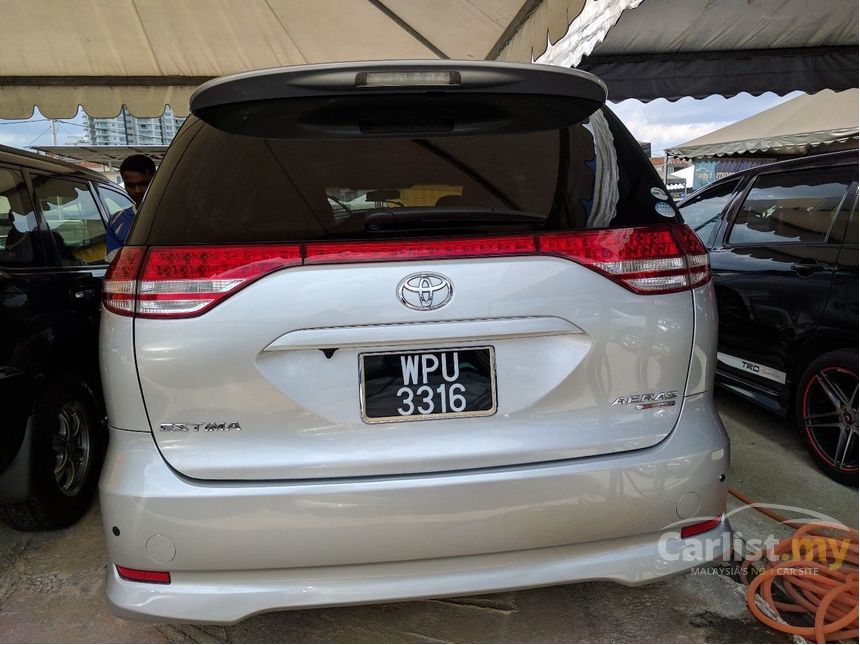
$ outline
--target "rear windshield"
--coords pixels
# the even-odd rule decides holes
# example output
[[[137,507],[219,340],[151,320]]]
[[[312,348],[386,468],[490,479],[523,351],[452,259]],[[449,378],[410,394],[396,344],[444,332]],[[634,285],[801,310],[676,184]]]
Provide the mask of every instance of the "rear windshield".
[[[148,192],[128,243],[154,245],[372,239],[567,230],[654,224],[681,221],[675,206],[639,145],[607,108],[567,98],[483,94],[462,96],[293,99],[226,106],[189,118],[169,150]]]

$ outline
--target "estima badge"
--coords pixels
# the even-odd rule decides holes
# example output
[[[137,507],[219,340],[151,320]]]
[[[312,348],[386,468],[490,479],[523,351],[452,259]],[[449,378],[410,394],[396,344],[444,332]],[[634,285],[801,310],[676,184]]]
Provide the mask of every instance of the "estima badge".
[[[209,421],[207,422],[193,422],[171,423],[164,423],[160,424],[160,432],[216,432],[241,431],[240,425],[237,421],[231,422],[219,422]]]
[[[416,273],[403,278],[397,288],[397,295],[401,302],[407,307],[414,310],[427,311],[438,309],[447,304],[453,296],[453,286],[450,280],[441,274],[433,273]]]

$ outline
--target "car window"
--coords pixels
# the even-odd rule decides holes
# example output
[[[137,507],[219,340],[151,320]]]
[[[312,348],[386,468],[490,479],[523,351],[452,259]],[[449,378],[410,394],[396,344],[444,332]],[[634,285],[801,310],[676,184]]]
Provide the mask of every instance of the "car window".
[[[42,246],[42,239],[38,232],[37,220],[28,196],[22,173],[8,168],[0,168],[0,264],[7,266],[35,266],[44,264],[45,256]]]
[[[50,229],[63,264],[73,266],[103,263],[105,255],[105,227],[95,200],[86,183],[50,177],[36,177],[34,181],[35,194],[41,208],[43,219]]]
[[[844,243],[854,245],[858,245],[858,195],[855,188],[855,193],[853,197],[853,202],[847,228],[844,239]]]
[[[684,220],[697,234],[706,245],[713,231],[718,223],[724,209],[731,199],[732,195],[740,180],[736,180],[715,187],[705,191],[700,195],[687,203],[680,209]]]
[[[848,185],[852,183],[856,171],[851,167],[845,166],[765,174],[757,178],[739,211],[729,237],[729,243],[736,244],[805,243],[819,243],[827,240]]]
[[[121,211],[133,206],[133,202],[129,197],[118,192],[101,186],[97,186],[97,191],[104,207],[110,217]]]
[[[849,193],[832,228],[829,241],[833,243],[840,243],[857,244],[857,222],[856,213],[857,209],[858,189],[856,183]]]
[[[344,98],[334,103],[317,99],[287,99],[224,107],[221,112],[189,118],[153,181],[129,238],[129,244],[237,243],[324,240],[354,240],[572,230],[680,222],[672,199],[658,199],[663,185],[637,143],[609,111],[590,102],[543,96],[477,94],[468,96],[441,96],[437,106],[421,97],[389,97],[382,112],[377,97]]]

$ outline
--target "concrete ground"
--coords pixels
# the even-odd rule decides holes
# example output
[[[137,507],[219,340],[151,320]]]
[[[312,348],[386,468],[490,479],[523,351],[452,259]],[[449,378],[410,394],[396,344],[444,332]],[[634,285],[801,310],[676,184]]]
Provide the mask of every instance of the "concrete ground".
[[[758,624],[747,612],[742,585],[711,571],[690,574],[645,587],[629,588],[610,583],[587,583],[463,598],[272,613],[251,618],[231,627],[137,623],[115,618],[108,612],[104,599],[105,554],[98,508],[96,504],[79,524],[69,529],[44,533],[19,533],[0,525],[0,642],[134,642],[157,643],[288,642],[620,642],[791,642],[788,638]],[[801,508],[828,514],[853,526],[857,526],[858,491],[832,482],[815,468],[790,424],[726,393],[717,393],[718,408],[733,442],[731,483],[758,501]],[[733,526],[745,537],[785,536],[790,533],[754,511],[740,509],[732,515]],[[739,509],[740,505],[732,501],[729,509]]]

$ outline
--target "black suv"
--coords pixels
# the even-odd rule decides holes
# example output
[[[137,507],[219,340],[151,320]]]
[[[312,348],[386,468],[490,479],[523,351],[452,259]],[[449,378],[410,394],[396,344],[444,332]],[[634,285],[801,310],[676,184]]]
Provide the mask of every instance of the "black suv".
[[[813,156],[759,167],[715,181],[679,204],[684,218],[709,248],[719,314],[719,343],[717,378],[726,387],[777,413],[794,416],[815,462],[835,480],[856,485],[858,472],[858,235],[857,206],[858,152],[854,150]]]
[[[99,174],[65,163],[0,145],[0,357],[0,403],[3,425],[0,435],[0,518],[14,528],[25,530],[58,528],[71,524],[85,512],[95,490],[106,443],[98,368],[97,342],[101,284],[105,269],[105,222],[109,214],[132,205],[129,197]]]

